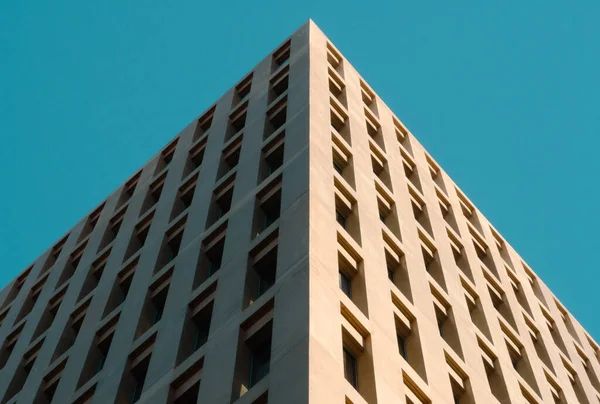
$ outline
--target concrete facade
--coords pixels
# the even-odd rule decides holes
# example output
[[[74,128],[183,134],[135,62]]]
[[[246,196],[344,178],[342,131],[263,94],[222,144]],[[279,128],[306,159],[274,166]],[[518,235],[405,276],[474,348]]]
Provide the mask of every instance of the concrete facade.
[[[312,21],[307,22],[193,122],[132,177],[0,292],[0,404],[89,403],[218,403],[261,404],[268,403],[461,403],[600,403],[600,350],[595,342],[481,214]]]

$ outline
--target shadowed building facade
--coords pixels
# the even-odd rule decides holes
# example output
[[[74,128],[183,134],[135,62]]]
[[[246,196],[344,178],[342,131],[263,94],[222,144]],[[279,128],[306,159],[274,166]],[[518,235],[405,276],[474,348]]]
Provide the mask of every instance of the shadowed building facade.
[[[169,144],[0,292],[0,404],[89,403],[334,404],[442,403],[446,404],[599,403],[600,348],[469,200],[312,21],[308,22],[182,131]]]

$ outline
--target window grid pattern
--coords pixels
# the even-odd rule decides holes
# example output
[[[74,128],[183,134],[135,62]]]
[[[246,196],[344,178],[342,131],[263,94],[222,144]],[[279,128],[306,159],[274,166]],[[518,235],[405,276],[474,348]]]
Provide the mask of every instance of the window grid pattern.
[[[133,402],[174,403],[227,401],[245,403],[290,402],[289,391],[299,392],[292,403],[314,402],[367,404],[376,402],[437,403],[600,403],[600,348],[339,52],[310,20],[272,53],[4,289],[0,293],[0,403],[76,403]]]
[[[310,314],[325,318],[339,318],[342,331],[338,340],[328,339],[340,355],[330,365],[333,373],[336,368],[341,381],[336,392],[330,392],[331,401],[344,396],[347,403],[391,402],[403,399],[413,403],[600,403],[598,346],[317,27],[312,37],[311,69],[319,70],[311,84],[313,114],[331,111],[324,119],[310,117],[319,136],[311,135],[311,149],[318,158],[328,160],[324,151],[332,150],[328,161],[318,163],[322,167],[331,167],[329,178],[311,177],[311,194],[332,196],[329,202],[313,208],[311,205],[311,223],[319,218],[322,225],[311,233],[311,254],[320,257],[319,272],[331,267],[330,288],[339,282],[338,292]],[[346,357],[349,351],[356,360],[358,383],[344,383]],[[400,382],[395,387],[383,386],[377,382],[383,373],[389,382],[392,368]],[[311,378],[311,388],[321,392],[334,390],[328,378],[323,385]],[[344,256],[343,283],[333,270]],[[407,268],[405,279],[398,281],[399,271],[392,268]],[[362,173],[348,181],[343,174],[347,172]],[[325,293],[315,282],[311,294]],[[352,296],[346,293],[350,282],[352,285]],[[330,129],[331,138],[321,135]],[[471,388],[475,383],[486,388]]]
[[[132,402],[174,403],[217,402],[225,396],[248,403],[266,403],[285,392],[268,386],[281,384],[281,365],[269,364],[272,350],[291,345],[279,324],[279,306],[287,306],[289,284],[297,273],[308,276],[285,255],[291,249],[306,256],[296,241],[300,233],[281,221],[298,222],[304,211],[286,209],[307,191],[308,184],[293,179],[298,167],[307,167],[308,155],[288,152],[289,145],[306,143],[308,116],[303,107],[309,90],[299,86],[294,101],[287,98],[288,87],[307,81],[307,27],[300,29],[178,135],[168,145],[0,293],[0,403],[81,403]],[[259,287],[246,285],[255,280],[238,268],[261,269]],[[267,174],[257,158],[263,149],[270,166]],[[246,290],[260,290],[260,295],[246,302]],[[277,117],[269,117],[276,91]],[[260,234],[254,234],[254,223],[261,221]],[[236,365],[225,369],[220,362],[227,361]],[[244,358],[246,348],[254,359]],[[248,348],[238,346],[238,337]]]

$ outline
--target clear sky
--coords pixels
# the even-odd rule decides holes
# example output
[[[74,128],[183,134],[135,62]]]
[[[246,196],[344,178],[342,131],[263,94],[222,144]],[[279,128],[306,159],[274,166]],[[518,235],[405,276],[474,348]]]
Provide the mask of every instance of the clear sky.
[[[0,1],[0,266],[0,288],[15,276],[112,191],[310,16],[479,208],[595,337],[600,340],[598,233],[600,227],[597,150],[600,146],[600,2],[596,0],[569,2],[553,0],[425,2],[411,1],[174,1]]]

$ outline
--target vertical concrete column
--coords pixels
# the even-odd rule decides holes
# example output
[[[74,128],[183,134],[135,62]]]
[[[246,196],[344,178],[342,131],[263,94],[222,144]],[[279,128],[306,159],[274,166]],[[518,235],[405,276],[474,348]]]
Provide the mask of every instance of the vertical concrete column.
[[[309,111],[310,116],[309,163],[309,261],[310,268],[309,281],[309,392],[308,403],[335,403],[344,402],[344,390],[347,383],[343,376],[343,365],[339,289],[334,190],[333,186],[331,132],[327,64],[326,36],[310,21]]]
[[[277,403],[302,404],[308,402],[309,388],[309,322],[309,229],[309,70],[310,64],[309,43],[310,27],[306,24],[291,37],[291,51],[286,128],[282,182],[281,210],[279,230],[278,261],[276,278],[277,286],[275,298],[270,373],[269,374],[269,402]]]

